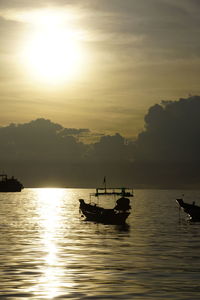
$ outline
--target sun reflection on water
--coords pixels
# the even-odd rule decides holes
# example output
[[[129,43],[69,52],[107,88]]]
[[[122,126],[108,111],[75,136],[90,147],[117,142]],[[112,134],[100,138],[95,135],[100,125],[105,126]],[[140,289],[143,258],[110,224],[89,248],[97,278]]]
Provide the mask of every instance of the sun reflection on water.
[[[41,259],[42,263],[40,267],[41,275],[38,279],[37,283],[32,291],[36,295],[45,298],[51,299],[60,295],[64,284],[60,281],[65,276],[61,261],[59,255],[59,242],[62,237],[61,233],[62,231],[62,213],[64,198],[67,194],[65,189],[42,188],[44,189],[37,189],[36,194],[36,199],[38,203],[37,207],[38,211],[38,215],[40,222],[40,232],[43,257]],[[70,287],[72,287],[74,283],[70,283]]]

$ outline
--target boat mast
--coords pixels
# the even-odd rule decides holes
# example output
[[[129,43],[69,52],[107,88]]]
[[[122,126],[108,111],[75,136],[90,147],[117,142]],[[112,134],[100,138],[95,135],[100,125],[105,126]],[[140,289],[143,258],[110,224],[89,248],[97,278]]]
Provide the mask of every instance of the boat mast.
[[[104,183],[105,194],[107,191],[106,180],[106,176],[104,176],[103,185]]]

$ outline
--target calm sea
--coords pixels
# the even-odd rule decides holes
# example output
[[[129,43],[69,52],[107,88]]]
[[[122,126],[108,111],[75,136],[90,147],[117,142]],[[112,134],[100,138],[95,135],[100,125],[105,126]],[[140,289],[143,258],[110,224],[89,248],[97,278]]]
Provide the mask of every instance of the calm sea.
[[[200,299],[200,223],[192,224],[187,221],[187,217],[183,212],[179,212],[175,199],[184,192],[186,201],[191,202],[195,199],[200,205],[200,191],[136,190],[132,203],[133,210],[127,221],[127,226],[123,227],[118,226],[97,224],[83,221],[79,215],[78,198],[88,198],[88,194],[93,190],[75,189],[26,189],[19,193],[0,193],[0,298],[5,299],[110,299],[158,299],[191,300]],[[115,203],[103,203],[111,208]]]

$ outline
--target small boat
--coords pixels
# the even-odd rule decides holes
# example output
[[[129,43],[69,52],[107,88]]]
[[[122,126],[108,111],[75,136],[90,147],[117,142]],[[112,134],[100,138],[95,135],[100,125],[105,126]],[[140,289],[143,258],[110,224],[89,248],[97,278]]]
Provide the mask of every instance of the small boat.
[[[194,201],[192,204],[191,204],[184,202],[183,199],[176,199],[176,200],[179,205],[184,211],[186,213],[189,215],[191,221],[200,221],[200,206],[197,206]]]
[[[120,197],[116,201],[114,208],[110,209],[104,208],[100,206],[95,203],[94,204],[90,203],[86,203],[84,199],[79,199],[80,205],[79,207],[82,214],[85,218],[87,221],[91,221],[99,223],[108,224],[125,224],[126,220],[130,214],[130,209],[131,209],[129,197],[133,197],[133,193],[132,189],[124,188],[111,188],[107,189],[106,187],[104,188],[97,188],[95,193],[90,194],[90,200],[92,196],[97,197],[103,196],[116,197]]]
[[[0,192],[22,192],[20,191],[24,188],[23,186],[17,179],[12,176],[11,178],[8,178],[7,174],[0,174],[0,179],[1,177],[0,184]]]

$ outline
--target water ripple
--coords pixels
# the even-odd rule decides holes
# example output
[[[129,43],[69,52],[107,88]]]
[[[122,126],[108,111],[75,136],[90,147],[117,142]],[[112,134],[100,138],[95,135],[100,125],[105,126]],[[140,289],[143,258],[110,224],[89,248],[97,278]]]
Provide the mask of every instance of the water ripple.
[[[180,191],[136,191],[133,206],[134,210],[130,216],[126,226],[105,225],[92,223],[81,220],[78,208],[78,198],[87,198],[90,190],[66,189],[25,189],[21,193],[9,194],[0,193],[0,272],[1,276],[0,287],[0,298],[5,300],[28,299],[38,300],[45,299],[135,299],[145,300],[150,299],[198,300],[200,291],[199,282],[200,262],[199,258],[200,238],[199,224],[189,224],[184,214],[179,215],[175,200]],[[196,192],[190,191],[189,198],[197,196]]]

